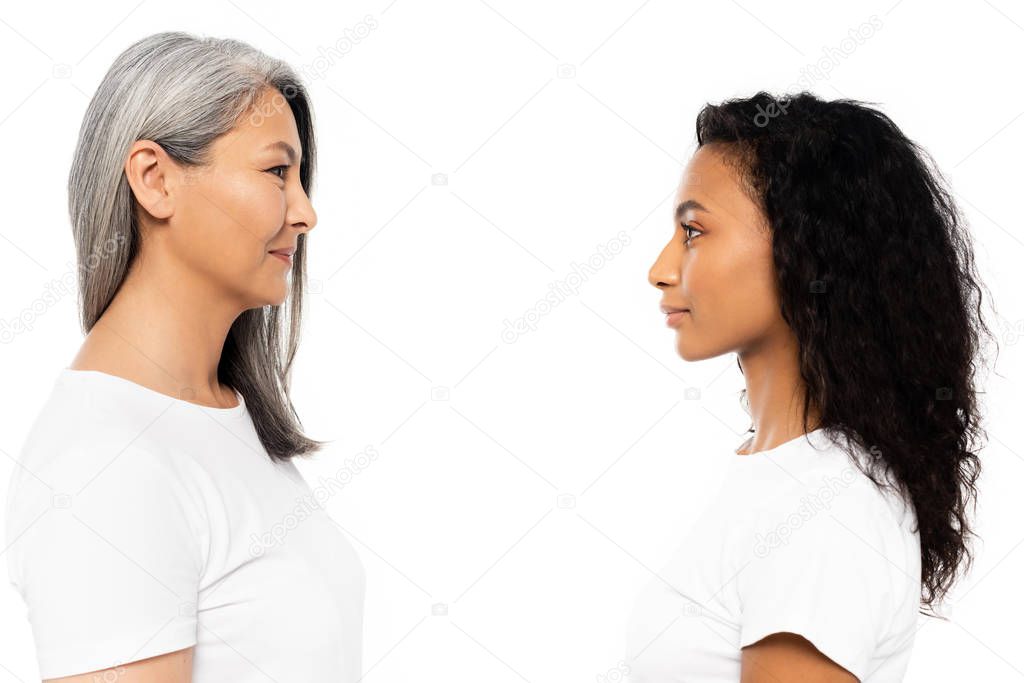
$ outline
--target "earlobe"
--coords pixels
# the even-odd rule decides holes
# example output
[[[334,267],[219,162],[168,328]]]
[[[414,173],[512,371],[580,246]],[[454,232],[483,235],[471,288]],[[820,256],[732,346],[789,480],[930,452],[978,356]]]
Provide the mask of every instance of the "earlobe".
[[[168,172],[172,165],[172,161],[157,143],[147,140],[135,141],[130,149],[125,163],[124,170],[127,180],[140,207],[157,219],[167,219],[173,214],[172,187],[168,177]]]

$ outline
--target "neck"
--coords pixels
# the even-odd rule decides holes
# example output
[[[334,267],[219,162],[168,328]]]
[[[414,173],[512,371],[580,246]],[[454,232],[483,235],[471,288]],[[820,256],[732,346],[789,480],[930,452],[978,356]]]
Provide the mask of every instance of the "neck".
[[[798,347],[795,337],[791,332],[770,339],[739,354],[739,361],[743,372],[755,433],[746,452],[754,452],[772,448],[817,427],[818,416],[813,405],[809,409],[808,430],[804,429],[803,413],[804,385],[800,376],[798,360]]]
[[[226,338],[232,324],[244,308],[238,301],[232,301],[206,278],[184,270],[180,263],[171,260],[166,249],[151,249],[139,254],[113,300],[89,333],[73,365],[96,369],[126,377],[141,384],[187,400],[224,404],[234,403],[234,396],[219,384],[217,371]]]

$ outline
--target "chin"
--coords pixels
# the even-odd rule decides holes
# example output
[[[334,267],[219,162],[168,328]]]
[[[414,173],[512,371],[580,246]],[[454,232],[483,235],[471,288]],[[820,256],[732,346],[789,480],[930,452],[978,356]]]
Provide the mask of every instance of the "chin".
[[[287,300],[290,290],[286,288],[282,288],[277,291],[269,291],[256,293],[253,299],[257,302],[255,307],[270,306],[280,306]]]
[[[677,353],[684,361],[692,362],[704,360],[722,355],[721,353],[712,350],[701,348],[694,348],[685,344],[681,343],[677,345]]]

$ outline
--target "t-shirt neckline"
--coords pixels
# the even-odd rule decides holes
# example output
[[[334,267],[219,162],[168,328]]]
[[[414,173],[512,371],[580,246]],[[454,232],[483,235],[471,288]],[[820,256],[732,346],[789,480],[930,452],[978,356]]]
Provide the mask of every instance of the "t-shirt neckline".
[[[60,374],[60,378],[74,378],[99,377],[136,391],[195,408],[198,408],[216,415],[220,415],[228,417],[240,415],[246,410],[244,398],[240,392],[234,391],[236,397],[239,402],[237,406],[222,408],[215,407],[184,400],[155,390],[123,377],[97,370],[75,369],[63,367]]]
[[[820,427],[815,429],[781,443],[772,448],[747,454],[742,454],[736,453],[734,448],[732,455],[732,460],[740,462],[759,459],[759,456],[767,456],[772,457],[782,452],[787,451],[802,443],[807,443],[808,439],[813,444],[825,437],[825,427]]]

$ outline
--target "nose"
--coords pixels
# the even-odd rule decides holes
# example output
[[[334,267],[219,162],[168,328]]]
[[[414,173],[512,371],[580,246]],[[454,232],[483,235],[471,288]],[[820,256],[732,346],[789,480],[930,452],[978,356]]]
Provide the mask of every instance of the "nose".
[[[676,240],[673,239],[664,247],[655,262],[650,269],[648,275],[648,280],[651,285],[659,289],[678,285],[680,280],[681,264],[678,247],[676,249]]]
[[[300,184],[296,183],[288,200],[287,224],[302,233],[307,233],[317,225],[317,215],[308,196]]]

